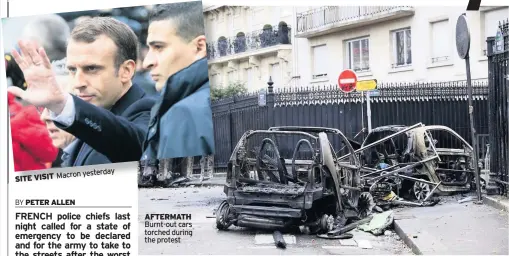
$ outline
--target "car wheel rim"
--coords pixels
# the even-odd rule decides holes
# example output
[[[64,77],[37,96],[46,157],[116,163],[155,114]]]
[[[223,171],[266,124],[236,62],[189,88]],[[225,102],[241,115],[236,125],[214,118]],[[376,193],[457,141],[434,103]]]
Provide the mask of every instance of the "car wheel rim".
[[[430,188],[429,184],[424,183],[420,182],[415,182],[413,187],[414,191],[415,198],[420,201],[425,199],[429,194],[431,189]]]
[[[217,221],[224,227],[226,227],[228,224],[228,220],[227,220],[229,213],[229,205],[227,202],[223,202],[218,209],[217,213]]]

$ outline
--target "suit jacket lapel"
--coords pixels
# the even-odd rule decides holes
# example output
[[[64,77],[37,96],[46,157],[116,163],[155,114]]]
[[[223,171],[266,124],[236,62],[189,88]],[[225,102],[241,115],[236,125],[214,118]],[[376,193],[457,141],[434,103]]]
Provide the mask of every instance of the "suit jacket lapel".
[[[67,159],[65,163],[64,163],[66,167],[78,166],[76,165],[76,161],[77,163],[79,153],[81,150],[83,143],[82,141],[76,138],[75,141],[72,142],[73,144],[71,148],[69,149],[68,154],[69,154]]]
[[[127,108],[133,104],[133,102],[143,97],[145,93],[138,85],[134,84],[133,84],[129,90],[119,99],[111,109],[110,111],[116,115],[121,115]]]
[[[82,143],[81,147],[75,161],[75,166],[84,166],[85,163],[87,158],[92,152],[93,149],[88,145],[84,143]]]

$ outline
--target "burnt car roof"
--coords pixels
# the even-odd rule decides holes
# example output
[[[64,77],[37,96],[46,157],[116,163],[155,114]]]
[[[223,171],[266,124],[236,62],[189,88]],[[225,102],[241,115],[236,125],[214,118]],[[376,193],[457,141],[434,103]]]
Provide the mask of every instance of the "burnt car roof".
[[[323,127],[301,126],[281,126],[277,127],[273,127],[269,128],[269,131],[298,131],[310,133],[318,133],[322,132],[327,133],[341,134],[344,136],[342,132],[338,129],[334,128]],[[354,150],[355,150],[361,147],[361,143],[358,142],[345,136],[345,137],[351,145]]]
[[[298,131],[307,132],[318,133],[322,132],[329,133],[340,133],[342,132],[338,129],[325,127],[320,127],[302,126],[281,126],[277,127],[273,127],[269,128],[269,131]]]
[[[370,133],[379,132],[389,131],[398,132],[405,129],[409,127],[410,126],[402,125],[386,125],[388,126],[383,126],[377,127],[373,129],[372,129]]]

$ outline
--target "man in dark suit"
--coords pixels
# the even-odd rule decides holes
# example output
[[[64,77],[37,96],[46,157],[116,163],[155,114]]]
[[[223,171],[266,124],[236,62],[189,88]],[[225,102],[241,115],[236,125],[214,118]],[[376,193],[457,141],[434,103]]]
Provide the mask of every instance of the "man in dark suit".
[[[19,42],[22,55],[13,50],[13,56],[23,72],[28,87],[25,91],[15,87],[9,88],[9,90],[26,101],[39,107],[44,107],[48,109],[53,120],[57,127],[74,135],[77,139],[69,153],[67,166],[80,166],[140,160],[142,149],[150,116],[150,110],[156,100],[147,96],[141,88],[133,84],[131,80],[135,72],[138,49],[138,41],[134,32],[126,25],[114,19],[105,17],[97,17],[80,22],[73,30],[67,48],[67,67],[70,73],[70,81],[76,95],[65,92],[57,83],[45,50],[30,42]]]

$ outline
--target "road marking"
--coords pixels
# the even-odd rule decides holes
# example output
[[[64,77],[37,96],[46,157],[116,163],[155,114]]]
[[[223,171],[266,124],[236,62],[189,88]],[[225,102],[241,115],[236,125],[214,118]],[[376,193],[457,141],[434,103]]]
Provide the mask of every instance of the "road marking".
[[[274,239],[272,234],[256,234],[255,237],[255,244],[274,244]],[[283,235],[284,241],[285,239],[286,244],[296,244],[296,237],[293,235]]]
[[[278,248],[274,245],[275,246],[255,246],[241,247],[237,247],[237,249],[276,249]]]
[[[357,242],[353,239],[340,239],[339,241],[342,246],[357,246]]]
[[[342,246],[322,246],[322,249],[341,249],[345,247]]]
[[[358,247],[364,249],[372,249],[373,247],[369,240],[357,240]]]

